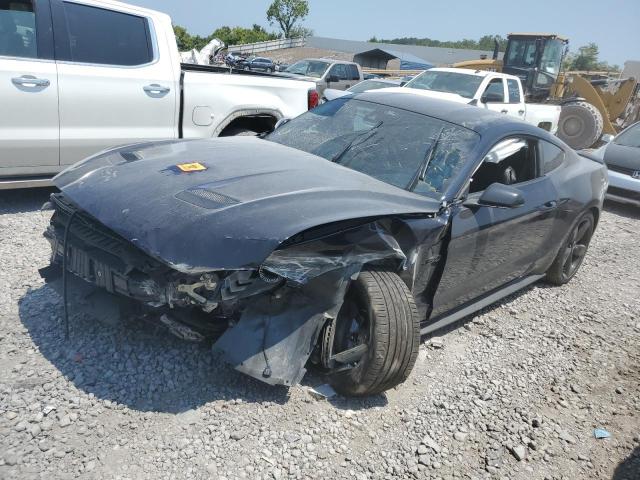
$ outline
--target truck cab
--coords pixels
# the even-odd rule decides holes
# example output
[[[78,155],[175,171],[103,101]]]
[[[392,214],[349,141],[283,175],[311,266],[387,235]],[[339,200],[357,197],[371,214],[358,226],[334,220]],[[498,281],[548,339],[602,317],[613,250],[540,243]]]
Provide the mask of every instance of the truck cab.
[[[525,96],[522,84],[519,77],[493,71],[456,68],[433,68],[418,75],[398,91],[404,91],[411,90],[418,94],[451,101],[470,104],[523,120],[553,133],[557,130],[560,111],[560,107],[553,105],[531,104],[525,103]]]

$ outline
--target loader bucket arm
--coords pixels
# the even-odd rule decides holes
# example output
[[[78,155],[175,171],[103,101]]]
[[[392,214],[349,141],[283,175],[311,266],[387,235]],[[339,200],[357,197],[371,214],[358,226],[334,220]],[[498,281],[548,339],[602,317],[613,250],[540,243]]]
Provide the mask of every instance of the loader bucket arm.
[[[601,113],[603,121],[603,133],[616,135],[617,131],[613,123],[624,111],[634,91],[637,82],[633,79],[629,79],[621,81],[617,89],[613,92],[609,90],[604,90],[597,86],[592,85],[589,80],[579,75],[571,75],[568,80],[567,90],[565,93],[565,99],[568,93],[573,93],[575,96],[584,98],[587,102],[591,104]]]

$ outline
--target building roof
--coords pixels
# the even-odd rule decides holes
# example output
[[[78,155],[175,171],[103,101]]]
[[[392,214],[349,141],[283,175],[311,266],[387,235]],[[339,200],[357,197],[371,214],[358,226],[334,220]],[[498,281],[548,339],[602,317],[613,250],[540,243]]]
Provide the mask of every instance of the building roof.
[[[315,48],[355,54],[372,50],[377,48],[383,50],[388,50],[399,53],[412,55],[424,62],[436,65],[448,65],[462,61],[479,59],[482,55],[486,55],[488,59],[493,56],[493,51],[488,51],[465,49],[458,49],[438,47],[430,47],[411,45],[380,43],[346,40],[324,37],[313,36],[306,39],[306,46]],[[498,56],[502,58],[502,52]]]
[[[357,56],[378,56],[387,60],[391,60],[396,58],[400,60],[400,70],[413,70],[428,69],[434,67],[434,64],[413,54],[392,49],[385,47],[378,47],[367,51],[359,52],[354,55],[354,61]]]

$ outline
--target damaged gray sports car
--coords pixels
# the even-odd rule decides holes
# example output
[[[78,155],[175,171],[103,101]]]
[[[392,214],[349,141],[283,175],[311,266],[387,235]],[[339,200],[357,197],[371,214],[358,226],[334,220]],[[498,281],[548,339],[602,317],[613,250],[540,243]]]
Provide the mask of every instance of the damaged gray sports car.
[[[41,272],[49,282],[62,278],[66,306],[79,291],[103,313],[115,304],[128,315],[157,320],[179,336],[190,339],[213,338],[213,346],[236,369],[270,384],[292,385],[300,381],[310,364],[322,369],[335,389],[345,395],[371,395],[391,388],[406,380],[416,360],[420,337],[464,317],[541,278],[560,286],[572,278],[582,263],[599,218],[607,183],[605,166],[579,156],[558,139],[531,125],[478,108],[405,94],[380,91],[334,100],[282,125],[263,138],[244,137],[142,144],[108,150],[69,168],[54,179],[61,192],[51,196],[55,214],[45,234],[52,246],[52,265]]]

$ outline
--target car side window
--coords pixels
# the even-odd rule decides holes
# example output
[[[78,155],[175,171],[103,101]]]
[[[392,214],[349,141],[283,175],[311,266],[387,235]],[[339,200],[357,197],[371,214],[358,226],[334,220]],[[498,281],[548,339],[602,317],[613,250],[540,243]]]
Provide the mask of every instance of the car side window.
[[[348,68],[350,75],[350,79],[353,80],[359,80],[360,78],[359,72],[357,66],[353,64],[352,64],[348,66]]]
[[[495,145],[484,158],[481,164],[472,177],[468,193],[474,193],[483,191],[495,182],[507,185],[514,185],[532,180],[537,177],[535,142],[526,138],[514,137],[502,141]]]
[[[541,174],[546,175],[560,166],[563,162],[565,155],[564,151],[560,148],[544,140],[538,141],[541,170]]]
[[[490,101],[494,102],[505,102],[504,95],[504,90],[503,79],[496,78],[491,80],[485,90],[483,96],[489,97],[490,96],[496,99]]]
[[[507,84],[509,96],[509,103],[513,104],[517,104],[521,102],[521,98],[519,85],[517,80],[513,79],[507,79]]]
[[[32,1],[26,1],[16,2],[4,0],[0,0],[0,56],[6,56],[24,58],[37,58],[38,56],[36,37],[36,15]]]
[[[153,50],[148,22],[145,18],[120,12],[68,2],[63,2],[68,38],[68,48],[59,49],[57,58],[63,60],[86,63],[123,66],[134,66],[150,63],[153,59]]]
[[[342,64],[337,64],[332,67],[330,74],[332,76],[334,75],[339,77],[340,80],[346,80],[348,79],[346,69],[346,65]]]

